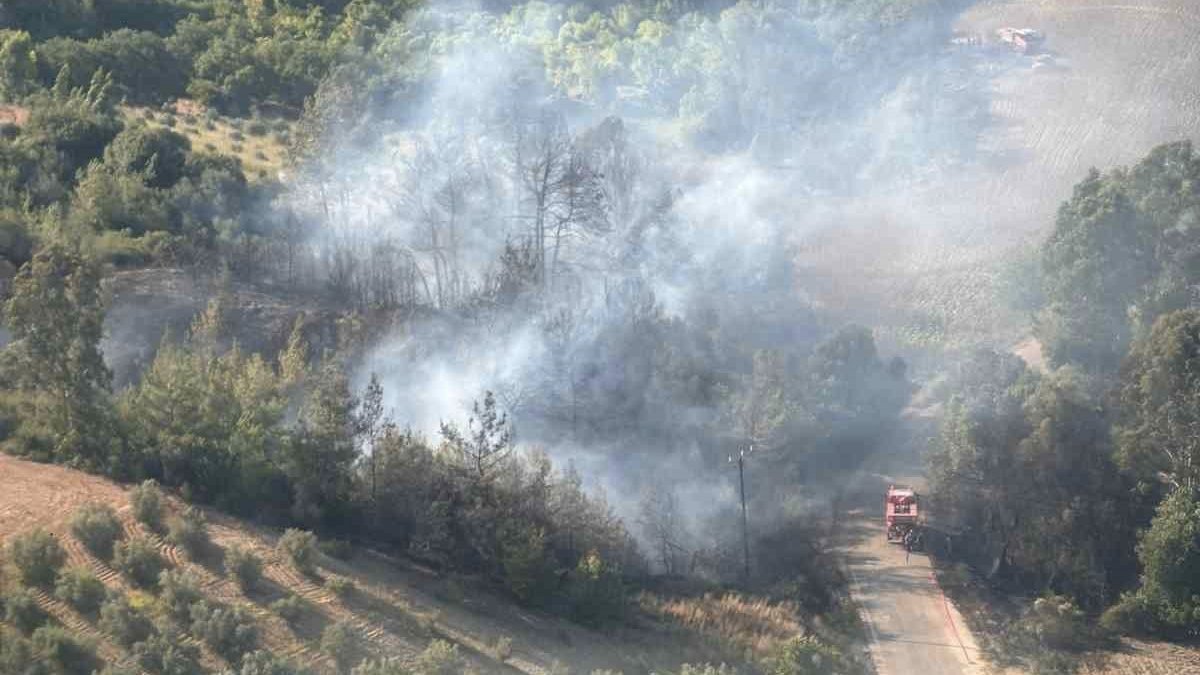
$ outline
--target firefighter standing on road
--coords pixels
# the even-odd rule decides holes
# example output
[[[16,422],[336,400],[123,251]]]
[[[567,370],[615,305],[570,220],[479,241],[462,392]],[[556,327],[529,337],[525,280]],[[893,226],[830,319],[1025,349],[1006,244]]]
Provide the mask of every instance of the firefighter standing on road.
[[[908,565],[914,541],[914,529],[910,529],[904,534],[903,542],[906,552],[906,565]]]

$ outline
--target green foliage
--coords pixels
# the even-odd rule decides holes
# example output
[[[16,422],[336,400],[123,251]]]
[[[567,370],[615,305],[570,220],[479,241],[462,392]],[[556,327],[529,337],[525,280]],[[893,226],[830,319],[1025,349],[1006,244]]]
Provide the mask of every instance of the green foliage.
[[[66,555],[55,536],[49,532],[39,528],[27,533],[12,537],[8,544],[8,557],[16,568],[22,582],[31,586],[51,587],[59,571],[66,559]]]
[[[185,570],[166,570],[159,575],[159,600],[166,615],[182,627],[188,627],[192,619],[192,606],[203,600],[203,595],[200,591],[198,581],[192,573]]]
[[[358,635],[352,625],[344,621],[329,625],[322,633],[320,641],[320,648],[322,652],[332,658],[338,672],[348,672],[353,665],[358,651]]]
[[[457,644],[452,644],[443,640],[433,640],[415,661],[413,671],[415,675],[457,675],[465,670],[466,662],[461,654]]]
[[[303,616],[305,609],[305,601],[298,596],[293,594],[281,599],[272,602],[270,606],[270,610],[278,615],[288,623],[293,626],[297,624]]]
[[[597,626],[619,620],[625,615],[625,592],[619,569],[603,560],[595,550],[583,555],[571,576],[569,591],[572,616],[575,620],[588,625]]]
[[[56,626],[43,626],[34,631],[31,640],[34,651],[55,672],[64,675],[91,675],[95,670],[97,659],[92,645],[81,641],[64,628]]]
[[[841,653],[836,647],[824,643],[816,637],[810,634],[790,639],[779,645],[767,659],[765,672],[771,675],[831,675],[842,671],[845,667]]]
[[[1200,428],[1200,361],[1200,311],[1184,310],[1163,315],[1154,324],[1149,334],[1134,344],[1122,369],[1119,396],[1121,415],[1116,431],[1121,461],[1124,467],[1145,482],[1151,484],[1163,475],[1176,487],[1190,489],[1200,487],[1200,450],[1192,441]]]
[[[209,548],[211,544],[207,529],[207,522],[202,511],[197,507],[189,506],[177,517],[171,519],[168,525],[168,541],[184,549],[193,560],[201,559]]]
[[[122,594],[110,594],[109,598],[101,607],[98,625],[100,630],[112,636],[122,646],[129,648],[148,639],[156,633],[153,623],[142,611],[133,607]]]
[[[348,598],[355,590],[355,585],[353,581],[347,578],[330,576],[325,583],[325,589],[342,599]]]
[[[119,543],[115,547],[113,562],[113,567],[124,575],[133,583],[142,588],[152,588],[157,584],[160,574],[165,566],[165,562],[151,541],[142,537],[136,537]]]
[[[59,574],[55,588],[55,597],[69,604],[84,615],[95,615],[99,610],[106,597],[105,585],[90,570],[74,567],[64,570]]]
[[[113,545],[122,535],[122,526],[114,510],[109,505],[92,503],[80,508],[72,518],[71,523],[72,534],[90,551],[102,560],[110,560],[113,554]]]
[[[148,187],[163,189],[173,187],[184,177],[190,146],[187,138],[168,130],[139,124],[128,127],[115,137],[105,150],[104,163],[130,173],[145,176]]]
[[[237,663],[244,654],[254,650],[258,642],[258,630],[251,615],[240,607],[220,607],[210,608],[206,602],[202,601],[191,606],[191,633],[204,641],[217,653],[231,663]]]
[[[734,668],[723,663],[717,665],[707,664],[683,664],[680,669],[679,675],[737,675],[738,671]]]
[[[204,671],[199,664],[199,650],[194,646],[182,640],[180,635],[156,634],[133,646],[133,654],[139,666],[154,675],[198,675]]]
[[[299,572],[308,575],[315,574],[318,554],[317,539],[311,532],[290,528],[281,537],[276,545],[278,549]]]
[[[37,61],[30,34],[24,31],[0,30],[0,101],[11,101],[16,100],[28,93],[34,82],[37,72]]]
[[[503,568],[505,585],[522,603],[537,604],[547,601],[554,586],[555,579],[547,551],[544,531],[533,527],[514,525],[501,541],[501,564]]]
[[[5,620],[10,624],[26,634],[31,633],[49,619],[38,605],[36,599],[30,591],[23,589],[10,589],[4,596]]]
[[[98,346],[103,332],[104,307],[100,291],[100,270],[78,252],[57,244],[52,244],[42,249],[18,273],[12,284],[4,314],[14,341],[7,349],[20,385],[38,405],[28,412],[26,423],[47,430],[42,442],[48,457],[75,462],[94,469],[102,467],[109,449],[106,443],[106,431],[109,427],[107,400],[111,376]],[[25,450],[35,452],[38,444],[30,440]]]
[[[163,531],[164,498],[161,490],[155,480],[147,480],[130,490],[129,496],[130,504],[134,517],[152,531],[157,532]]]
[[[225,550],[224,565],[227,573],[231,574],[243,592],[253,591],[261,581],[263,573],[263,562],[250,548],[232,544]]]
[[[0,672],[24,675],[52,675],[48,668],[34,651],[30,641],[23,636],[4,628],[0,626]]]
[[[1190,490],[1177,489],[1160,504],[1150,527],[1144,534],[1138,546],[1138,556],[1143,568],[1141,588],[1133,595],[1123,600],[1127,617],[1149,614],[1154,620],[1151,625],[1160,627],[1170,633],[1192,635],[1200,634],[1200,519],[1200,504]]]
[[[297,675],[300,671],[292,666],[288,661],[265,650],[257,650],[244,655],[239,668],[234,671],[234,675]]]

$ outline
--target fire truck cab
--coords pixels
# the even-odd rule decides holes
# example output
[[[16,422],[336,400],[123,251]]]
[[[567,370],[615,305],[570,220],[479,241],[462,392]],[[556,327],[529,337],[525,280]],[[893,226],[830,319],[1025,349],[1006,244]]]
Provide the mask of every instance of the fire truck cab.
[[[887,541],[904,541],[906,535],[918,526],[919,506],[919,497],[912,487],[891,485],[886,492],[884,507],[886,534]]]

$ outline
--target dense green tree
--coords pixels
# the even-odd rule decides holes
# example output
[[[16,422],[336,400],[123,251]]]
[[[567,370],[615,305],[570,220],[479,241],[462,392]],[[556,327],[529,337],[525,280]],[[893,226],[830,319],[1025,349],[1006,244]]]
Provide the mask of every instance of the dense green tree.
[[[1157,320],[1148,335],[1134,344],[1122,369],[1118,396],[1121,407],[1119,424],[1116,430],[1122,463],[1142,480],[1152,485],[1163,477],[1178,489],[1193,490],[1200,488],[1200,311],[1184,310],[1164,315]]]
[[[37,67],[37,60],[29,33],[22,31],[0,30],[0,100],[16,100],[28,93],[36,77]]]
[[[111,426],[108,399],[111,376],[99,347],[103,331],[104,303],[100,287],[100,274],[95,264],[64,245],[52,244],[42,249],[18,272],[3,314],[15,341],[7,349],[12,357],[15,376],[23,389],[31,394],[27,402],[27,418],[23,423],[25,450],[94,468],[105,467]]]

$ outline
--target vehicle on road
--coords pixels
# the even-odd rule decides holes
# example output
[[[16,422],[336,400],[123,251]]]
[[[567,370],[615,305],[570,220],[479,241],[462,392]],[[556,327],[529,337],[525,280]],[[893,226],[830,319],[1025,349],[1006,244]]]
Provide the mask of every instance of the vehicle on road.
[[[919,496],[912,487],[891,485],[885,495],[884,508],[886,537],[888,542],[899,542],[904,543],[913,539],[908,535],[917,533],[919,525]]]

